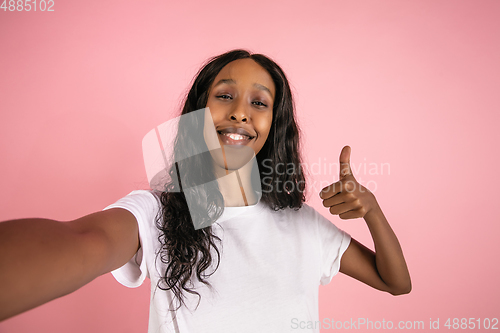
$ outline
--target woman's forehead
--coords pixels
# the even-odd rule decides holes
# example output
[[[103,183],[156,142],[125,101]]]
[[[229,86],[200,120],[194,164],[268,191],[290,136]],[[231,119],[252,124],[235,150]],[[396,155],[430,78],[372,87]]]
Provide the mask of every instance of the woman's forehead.
[[[245,59],[239,59],[231,62],[224,67],[218,74],[213,83],[213,87],[223,84],[238,85],[238,84],[245,85],[251,85],[260,90],[268,90],[272,97],[274,98],[275,94],[275,86],[271,76],[266,70],[252,59],[247,58]]]

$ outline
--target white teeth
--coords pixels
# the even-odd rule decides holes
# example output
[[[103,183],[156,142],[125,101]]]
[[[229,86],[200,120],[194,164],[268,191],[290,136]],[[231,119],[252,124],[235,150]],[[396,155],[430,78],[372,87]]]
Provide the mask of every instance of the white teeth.
[[[237,141],[249,139],[250,138],[244,135],[241,135],[233,133],[225,133],[223,134],[229,137],[233,140]]]

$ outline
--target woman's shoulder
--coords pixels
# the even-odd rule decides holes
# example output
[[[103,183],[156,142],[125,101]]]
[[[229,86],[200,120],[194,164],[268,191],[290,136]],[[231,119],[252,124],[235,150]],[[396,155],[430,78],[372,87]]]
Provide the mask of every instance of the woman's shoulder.
[[[147,200],[151,201],[153,200],[158,201],[162,193],[154,190],[145,190],[139,189],[141,190],[134,190],[122,198],[123,199],[128,198],[126,199],[137,200]]]
[[[140,211],[153,213],[157,213],[161,206],[160,203],[160,193],[150,190],[134,190],[125,196],[119,199],[114,203],[104,209],[117,208],[123,208],[132,211]]]

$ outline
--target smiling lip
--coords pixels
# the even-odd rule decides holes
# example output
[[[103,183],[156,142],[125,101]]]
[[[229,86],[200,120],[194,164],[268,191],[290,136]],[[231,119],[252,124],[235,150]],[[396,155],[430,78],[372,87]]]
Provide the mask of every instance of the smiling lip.
[[[231,127],[223,129],[217,131],[222,142],[226,145],[245,145],[249,143],[256,136],[252,136],[249,132],[242,128]]]

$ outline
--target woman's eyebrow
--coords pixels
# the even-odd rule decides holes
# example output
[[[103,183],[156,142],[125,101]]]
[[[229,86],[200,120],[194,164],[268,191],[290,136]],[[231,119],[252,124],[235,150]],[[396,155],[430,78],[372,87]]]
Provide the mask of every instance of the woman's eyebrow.
[[[268,92],[270,96],[274,96],[273,95],[270,90],[270,89],[263,85],[256,83],[254,83],[253,86],[258,89],[261,90],[266,91]]]
[[[232,79],[221,79],[213,86],[214,88],[221,84],[228,84],[232,85],[236,84],[236,81]],[[270,89],[263,85],[262,84],[254,83],[253,86],[259,90],[265,91],[269,93],[270,96],[274,96],[273,95],[270,90]]]
[[[232,79],[222,79],[218,81],[214,86],[214,88],[221,84],[235,84],[236,82]]]

